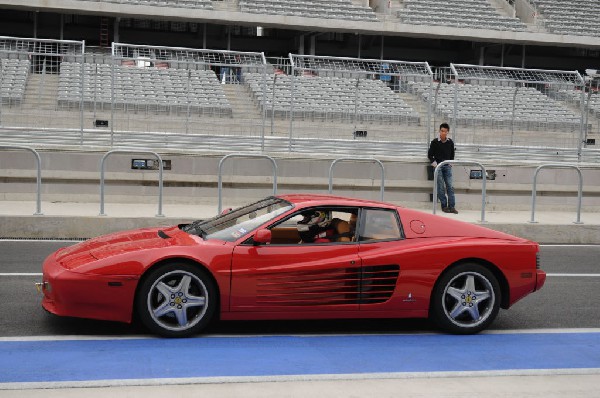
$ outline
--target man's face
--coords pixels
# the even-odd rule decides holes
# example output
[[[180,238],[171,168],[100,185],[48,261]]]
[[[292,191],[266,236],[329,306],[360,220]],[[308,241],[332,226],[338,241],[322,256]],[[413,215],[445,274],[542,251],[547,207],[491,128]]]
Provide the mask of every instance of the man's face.
[[[446,128],[440,128],[439,132],[440,138],[442,141],[446,141],[448,133],[448,129]]]

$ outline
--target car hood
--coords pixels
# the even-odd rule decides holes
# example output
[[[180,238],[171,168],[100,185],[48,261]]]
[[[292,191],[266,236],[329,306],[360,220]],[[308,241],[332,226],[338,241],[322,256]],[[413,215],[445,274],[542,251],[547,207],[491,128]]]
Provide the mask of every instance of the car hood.
[[[105,235],[87,240],[72,246],[61,249],[56,253],[56,260],[60,262],[65,268],[71,269],[94,260],[99,260],[131,252],[143,250],[164,248],[169,246],[198,244],[198,238],[194,238],[176,227],[171,227],[167,228],[148,228],[121,232]]]

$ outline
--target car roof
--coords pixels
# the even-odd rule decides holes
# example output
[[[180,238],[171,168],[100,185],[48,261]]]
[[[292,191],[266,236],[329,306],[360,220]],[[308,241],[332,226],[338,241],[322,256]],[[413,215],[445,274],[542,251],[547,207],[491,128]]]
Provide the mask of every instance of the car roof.
[[[361,199],[347,197],[327,194],[316,194],[298,193],[296,194],[291,194],[275,195],[278,197],[297,205],[307,206],[316,205],[327,205],[350,206],[375,207],[396,208],[397,206],[390,203]]]

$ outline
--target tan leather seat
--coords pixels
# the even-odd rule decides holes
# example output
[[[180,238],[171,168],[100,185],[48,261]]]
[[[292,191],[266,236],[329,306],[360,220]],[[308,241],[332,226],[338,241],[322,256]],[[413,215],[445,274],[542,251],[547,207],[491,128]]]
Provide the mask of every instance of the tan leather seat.
[[[342,220],[338,220],[335,226],[335,229],[336,235],[346,234],[347,235],[351,232],[350,224],[346,221]],[[352,240],[352,236],[341,236],[336,239],[336,242],[349,242]]]

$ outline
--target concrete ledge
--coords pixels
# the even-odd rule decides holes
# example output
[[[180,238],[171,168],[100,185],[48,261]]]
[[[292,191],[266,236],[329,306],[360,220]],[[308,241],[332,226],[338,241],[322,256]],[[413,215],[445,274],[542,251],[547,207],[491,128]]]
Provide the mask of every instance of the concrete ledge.
[[[2,215],[0,219],[0,238],[49,239],[89,238],[113,232],[145,227],[164,226],[169,226],[192,221],[195,218],[173,217],[120,217],[98,216],[55,216],[47,215],[35,216],[17,215],[19,216]],[[540,243],[559,244],[600,244],[600,224],[575,224],[571,222],[559,224],[518,222],[506,223],[493,221],[484,223],[464,220],[495,230],[526,238]]]
[[[600,243],[600,225],[591,225],[566,224],[562,225],[550,224],[532,224],[528,223],[518,224],[488,223],[480,224],[488,228],[524,238],[544,244],[596,244]]]
[[[114,232],[139,228],[161,226],[169,226],[192,221],[188,219],[165,217],[149,217],[145,218],[135,217],[113,217],[99,216],[95,217],[51,216],[0,216],[1,221],[0,228],[0,238],[45,239],[85,239]]]

